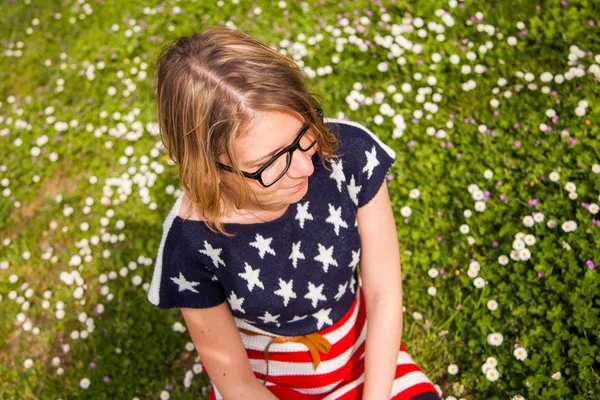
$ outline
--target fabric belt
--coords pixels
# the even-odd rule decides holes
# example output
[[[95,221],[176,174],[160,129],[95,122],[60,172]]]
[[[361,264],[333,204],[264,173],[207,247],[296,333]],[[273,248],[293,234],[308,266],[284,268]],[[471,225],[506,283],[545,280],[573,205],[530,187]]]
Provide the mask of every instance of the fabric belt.
[[[331,343],[320,334],[315,332],[307,335],[297,336],[291,336],[287,337],[283,336],[272,338],[268,345],[265,348],[264,352],[266,363],[266,373],[264,385],[267,383],[269,371],[268,362],[268,350],[271,344],[276,343],[296,342],[304,344],[308,349],[311,355],[313,364],[315,371],[321,360],[320,357],[320,353],[328,353],[331,348]],[[266,336],[261,334],[241,328],[239,328],[240,332],[250,335]]]

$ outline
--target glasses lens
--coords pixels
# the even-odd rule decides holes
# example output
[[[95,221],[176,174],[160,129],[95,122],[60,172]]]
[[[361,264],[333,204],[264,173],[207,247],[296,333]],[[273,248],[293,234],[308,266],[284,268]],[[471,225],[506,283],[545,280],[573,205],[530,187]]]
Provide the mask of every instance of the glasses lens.
[[[288,165],[290,161],[290,155],[288,151],[275,159],[266,169],[262,171],[261,177],[264,184],[268,186],[274,183],[281,177],[285,174]]]
[[[299,143],[300,148],[304,151],[306,151],[310,149],[316,142],[316,140],[310,129],[308,129],[302,136]]]

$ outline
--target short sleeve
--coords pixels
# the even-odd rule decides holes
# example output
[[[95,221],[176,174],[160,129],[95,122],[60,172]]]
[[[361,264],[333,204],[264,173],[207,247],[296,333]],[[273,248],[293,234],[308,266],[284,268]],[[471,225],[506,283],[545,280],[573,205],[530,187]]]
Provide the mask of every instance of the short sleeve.
[[[163,235],[156,259],[152,280],[148,294],[148,300],[153,304],[161,308],[207,308],[216,306],[226,301],[225,293],[221,284],[213,273],[201,262],[198,250],[193,245],[189,239],[184,237],[182,231],[167,218],[163,227]]]
[[[362,125],[351,121],[335,120],[339,125],[340,152],[343,163],[343,173],[346,187],[353,202],[357,208],[364,206],[376,195],[384,182],[395,160],[396,152],[383,142],[378,136]]]

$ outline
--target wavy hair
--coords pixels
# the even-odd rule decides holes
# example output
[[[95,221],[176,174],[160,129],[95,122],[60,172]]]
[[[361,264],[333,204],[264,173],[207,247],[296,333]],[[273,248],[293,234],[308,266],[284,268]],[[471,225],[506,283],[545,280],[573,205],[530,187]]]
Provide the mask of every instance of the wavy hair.
[[[156,98],[158,124],[161,141],[174,163],[178,165],[178,178],[190,201],[187,217],[199,210],[204,222],[210,230],[230,237],[231,233],[226,232],[221,221],[224,214],[221,201],[226,192],[218,178],[218,155],[225,153],[229,158],[241,191],[234,205],[239,209],[248,199],[257,206],[261,206],[239,167],[233,145],[235,138],[246,134],[256,112],[271,111],[296,112],[304,118],[317,140],[317,150],[324,168],[331,171],[326,164],[329,159],[338,157],[334,153],[338,146],[337,137],[326,128],[315,108],[323,108],[314,97],[322,97],[308,91],[303,72],[293,60],[239,30],[222,27],[209,27],[190,36],[179,37],[165,44],[157,58],[152,83]]]

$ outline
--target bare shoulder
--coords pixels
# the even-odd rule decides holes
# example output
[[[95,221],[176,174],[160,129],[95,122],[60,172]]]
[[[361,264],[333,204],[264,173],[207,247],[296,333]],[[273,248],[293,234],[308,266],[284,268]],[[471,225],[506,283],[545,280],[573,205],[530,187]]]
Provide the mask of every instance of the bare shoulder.
[[[178,211],[178,215],[181,219],[196,220],[202,220],[200,210],[198,207],[199,206],[191,207],[191,203],[187,195],[188,194],[184,194]]]

